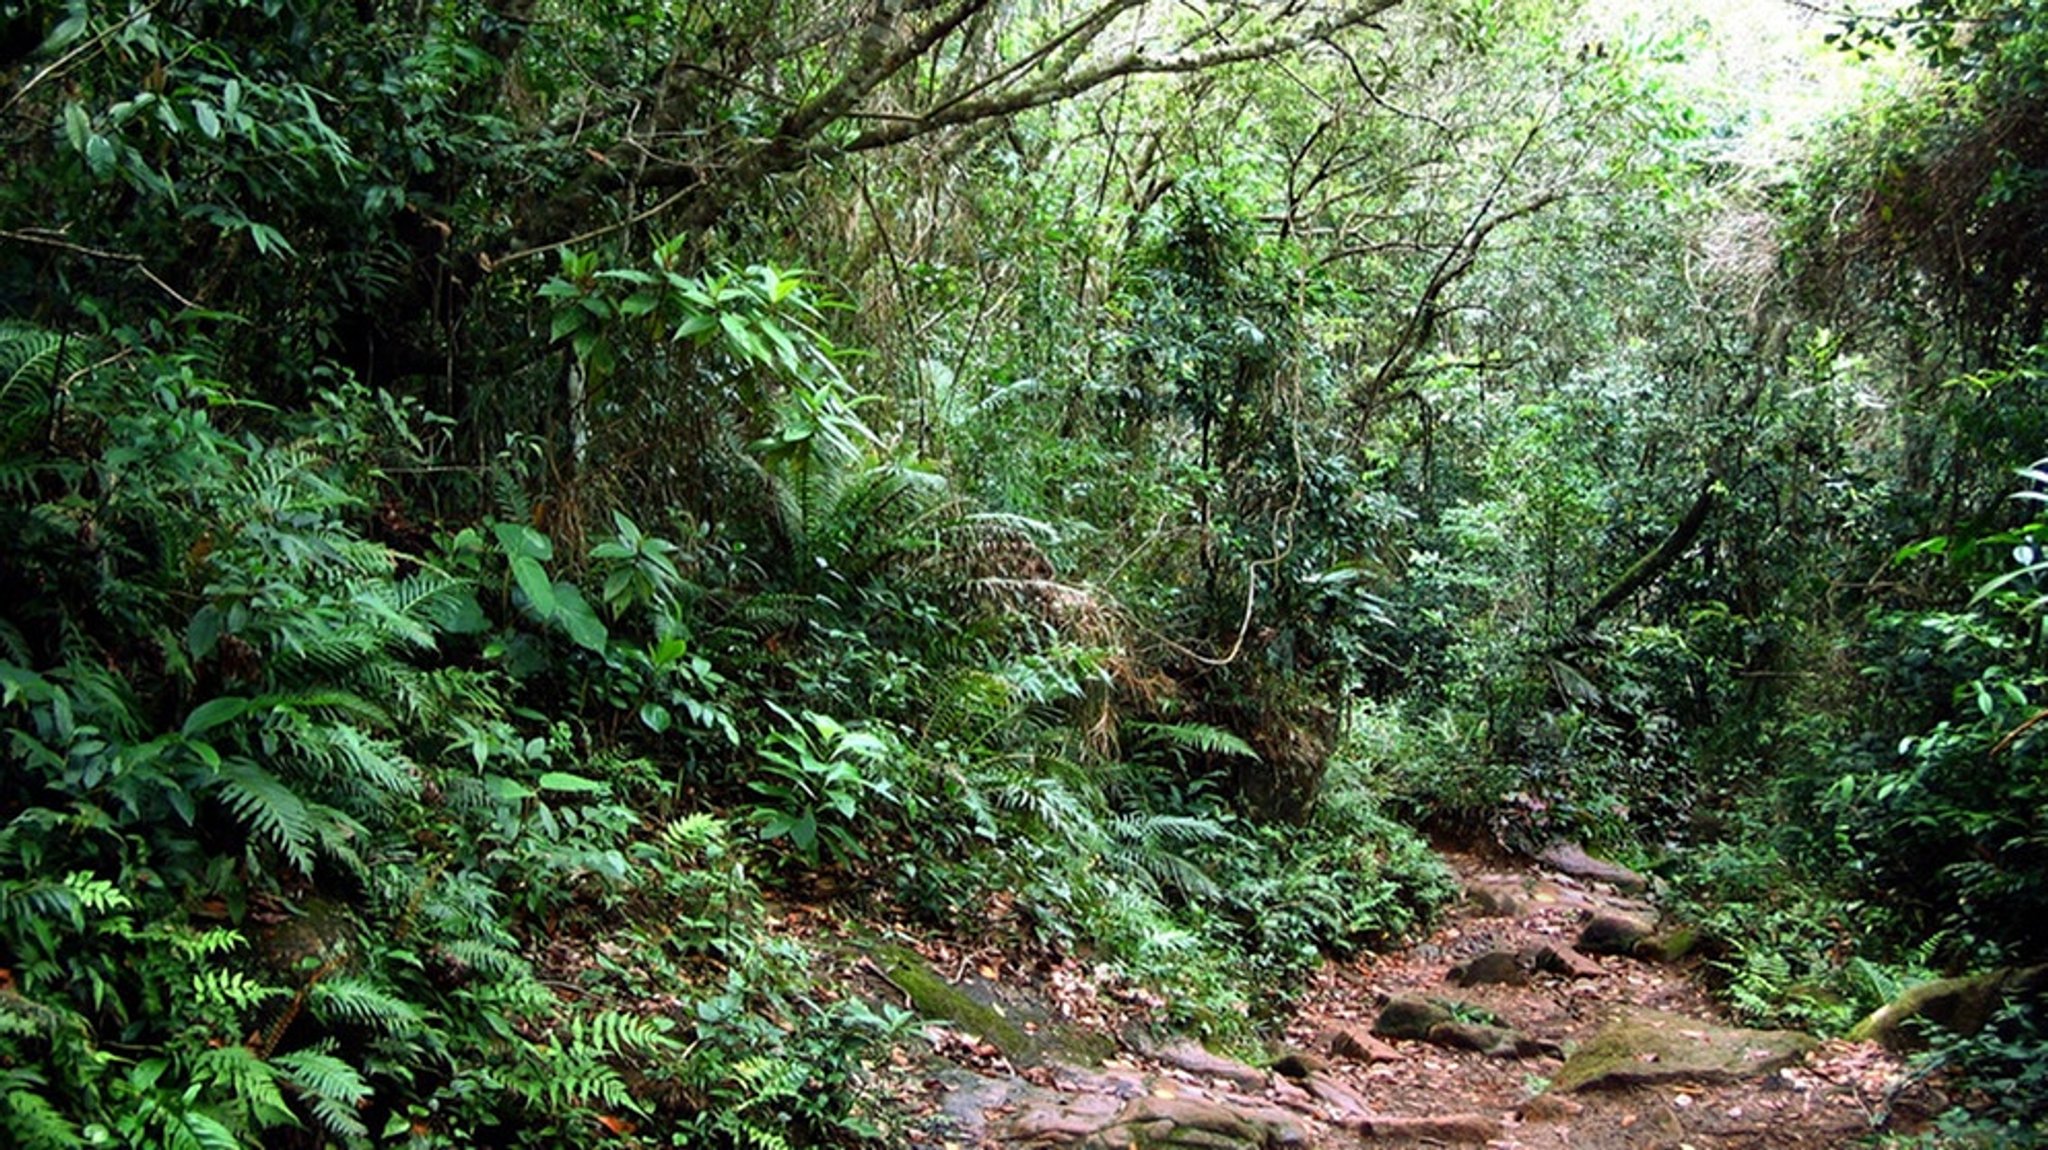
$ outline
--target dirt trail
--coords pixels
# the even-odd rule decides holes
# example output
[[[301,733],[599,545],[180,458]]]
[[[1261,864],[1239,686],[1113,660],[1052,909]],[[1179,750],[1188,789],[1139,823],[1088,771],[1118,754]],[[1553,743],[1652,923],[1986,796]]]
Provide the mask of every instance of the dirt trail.
[[[1632,939],[1585,938],[1587,923],[1650,925],[1656,909],[1613,884],[1540,866],[1493,864],[1474,855],[1446,853],[1469,896],[1431,937],[1394,953],[1326,966],[1316,977],[1274,1057],[1260,1067],[1219,1057],[1189,1043],[1122,1043],[1119,1054],[1096,1067],[1076,1067],[1052,1058],[1022,1068],[975,1035],[937,1028],[931,1048],[898,1068],[896,1094],[909,1118],[900,1135],[911,1144],[957,1147],[1214,1150],[1319,1147],[1480,1145],[1508,1150],[1643,1148],[1812,1148],[1852,1145],[1879,1128],[1903,1068],[1877,1047],[1735,1029],[1698,985],[1691,961],[1583,953],[1607,941],[1629,950]],[[1633,949],[1648,955],[1672,940],[1669,928]]]

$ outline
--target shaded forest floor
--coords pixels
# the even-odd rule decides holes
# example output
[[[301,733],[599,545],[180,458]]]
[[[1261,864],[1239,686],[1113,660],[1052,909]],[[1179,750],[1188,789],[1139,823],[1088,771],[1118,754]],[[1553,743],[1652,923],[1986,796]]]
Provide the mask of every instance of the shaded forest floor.
[[[950,1148],[1049,1146],[1262,1150],[1267,1147],[1478,1145],[1502,1148],[1802,1148],[1852,1145],[1923,1120],[1942,1100],[1908,1077],[1903,1061],[1873,1045],[1738,1029],[1703,990],[1700,960],[1589,954],[1603,943],[1585,932],[1595,919],[1654,924],[1656,908],[1606,883],[1527,863],[1445,852],[1468,896],[1430,937],[1396,951],[1327,965],[1315,976],[1269,1057],[1248,1062],[1216,1056],[1190,1041],[1147,1037],[1143,997],[1106,989],[1073,962],[1006,969],[991,955],[940,943],[921,944],[925,975],[863,959],[858,968],[868,992],[934,1013],[916,982],[930,974],[964,996],[966,1021],[928,1027],[878,1072],[892,1106],[891,1141]]]

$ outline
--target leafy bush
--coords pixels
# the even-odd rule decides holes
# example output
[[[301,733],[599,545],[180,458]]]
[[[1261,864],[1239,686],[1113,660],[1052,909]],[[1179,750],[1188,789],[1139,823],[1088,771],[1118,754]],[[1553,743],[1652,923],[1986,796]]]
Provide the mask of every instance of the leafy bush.
[[[2048,1020],[2043,1020],[2043,1003],[2035,1000],[2009,1002],[1980,1032],[1966,1037],[1938,1031],[1916,1069],[1920,1073],[1946,1073],[1966,1091],[1961,1106],[1937,1116],[1938,1144],[1955,1147],[1995,1147],[2019,1150],[2048,1145]]]
[[[0,1001],[1,1133],[18,1145],[138,1144],[211,1147],[408,1137],[417,1145],[582,1145],[599,1124],[699,1131],[709,1142],[824,1137],[850,1119],[855,1051],[901,1022],[800,997],[805,964],[789,946],[765,939],[755,890],[716,822],[700,819],[652,832],[620,788],[658,781],[642,763],[583,753],[577,729],[519,707],[517,661],[578,660],[598,696],[633,705],[665,681],[715,688],[716,675],[670,651],[633,661],[636,625],[613,632],[571,582],[545,571],[553,547],[529,529],[501,530],[496,554],[471,541],[405,551],[367,536],[381,482],[374,447],[408,441],[398,410],[357,389],[338,389],[315,413],[279,423],[203,373],[204,357],[133,357],[82,373],[45,449],[12,455],[0,521],[19,543],[0,560],[7,614],[0,628],[0,717],[6,741],[0,804],[0,948],[11,956]],[[605,953],[589,932],[602,907],[664,944],[562,998],[565,955]],[[637,574],[603,599],[679,618],[665,552],[644,539],[613,558]],[[14,332],[7,350],[44,354],[50,342]],[[705,709],[697,728],[731,728]]]

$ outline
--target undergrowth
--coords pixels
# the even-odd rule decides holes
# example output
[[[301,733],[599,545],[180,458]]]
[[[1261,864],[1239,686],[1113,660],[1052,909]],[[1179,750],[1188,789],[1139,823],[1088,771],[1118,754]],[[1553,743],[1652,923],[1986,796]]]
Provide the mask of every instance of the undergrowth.
[[[426,457],[422,412],[343,383],[291,417],[242,401],[199,349],[171,357],[15,327],[2,349],[27,370],[75,371],[66,406],[14,410],[0,524],[17,543],[1,558],[0,695],[7,783],[0,804],[0,1132],[21,1147],[387,1145],[824,1145],[872,1139],[861,1062],[914,1020],[815,982],[823,958],[773,922],[770,897],[845,897],[844,913],[900,909],[943,930],[969,921],[1018,947],[1085,953],[1161,996],[1164,1022],[1239,1041],[1284,1005],[1316,961],[1418,930],[1449,893],[1445,874],[1417,839],[1379,813],[1365,780],[1338,772],[1310,819],[1290,828],[1245,822],[1224,795],[1225,762],[1258,756],[1237,734],[1199,723],[1128,717],[1118,747],[1092,737],[1114,686],[1106,651],[1038,633],[1005,637],[955,598],[944,567],[894,564],[902,536],[827,522],[877,508],[817,502],[800,562],[846,573],[834,600],[781,601],[749,585],[735,545],[703,532],[653,530],[620,513],[573,549],[538,527],[513,456],[496,464],[497,509],[451,525],[414,522],[401,478]],[[886,620],[908,610],[927,621],[911,660]],[[822,471],[862,465],[837,457],[810,464],[804,484],[837,487]]]

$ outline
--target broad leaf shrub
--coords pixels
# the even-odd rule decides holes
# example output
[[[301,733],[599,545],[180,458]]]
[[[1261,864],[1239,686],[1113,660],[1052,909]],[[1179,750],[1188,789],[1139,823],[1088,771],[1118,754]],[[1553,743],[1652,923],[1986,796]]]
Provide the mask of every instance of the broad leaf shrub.
[[[2040,719],[2048,710],[2048,673],[2041,668],[2037,523],[1972,539],[1944,538],[1906,548],[1896,561],[1925,568],[1939,556],[1941,586],[1956,587],[1938,607],[1874,607],[1854,639],[1863,695],[1856,705],[1775,725],[1777,776],[1732,812],[1722,841],[1688,851],[1674,876],[1713,940],[1715,965],[1733,1004],[1751,1017],[1840,1031],[1911,983],[1945,974],[2036,962],[2047,944],[2041,878],[2048,861],[2039,815],[2048,792]],[[1943,1117],[1932,1145],[2040,1145],[2048,1096],[2035,1069],[2043,1059],[2039,999],[2030,997],[1976,1036],[1934,1033],[1924,1069],[1943,1072],[1966,1105]]]

